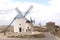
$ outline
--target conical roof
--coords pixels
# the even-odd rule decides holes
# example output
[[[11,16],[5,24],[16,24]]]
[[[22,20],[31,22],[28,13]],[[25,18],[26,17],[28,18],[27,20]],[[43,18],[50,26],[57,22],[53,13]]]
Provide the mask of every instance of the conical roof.
[[[15,17],[18,18],[22,18],[24,16],[20,13]]]

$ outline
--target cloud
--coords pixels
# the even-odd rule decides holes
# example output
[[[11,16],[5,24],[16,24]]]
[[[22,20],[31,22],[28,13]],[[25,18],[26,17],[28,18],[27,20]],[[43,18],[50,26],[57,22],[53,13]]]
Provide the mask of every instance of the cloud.
[[[0,20],[3,20],[3,17],[5,17],[5,20],[10,20],[12,18],[13,20],[14,16],[16,16],[17,13],[16,13],[16,10],[15,11],[13,11],[17,6],[21,12],[25,13],[30,6],[30,5],[33,5],[34,6],[33,9],[31,11],[30,14],[28,14],[26,18],[28,18],[29,19],[30,16],[32,16],[33,19],[36,19],[36,22],[38,22],[38,23],[41,22],[43,24],[49,21],[53,21],[56,22],[57,24],[60,24],[59,21],[60,19],[59,18],[60,17],[60,0],[52,0],[48,2],[51,5],[46,6],[38,3],[28,3],[28,2],[24,2],[23,4],[22,2],[12,2],[10,0],[1,0],[0,2],[2,2],[0,3],[1,6],[0,6],[0,10],[3,10],[4,9],[4,10],[8,10],[8,9],[11,10],[11,9],[14,9],[10,12],[10,14],[5,13],[6,15],[2,15],[2,14],[0,14],[1,16],[0,16]],[[2,4],[2,5],[1,4]]]

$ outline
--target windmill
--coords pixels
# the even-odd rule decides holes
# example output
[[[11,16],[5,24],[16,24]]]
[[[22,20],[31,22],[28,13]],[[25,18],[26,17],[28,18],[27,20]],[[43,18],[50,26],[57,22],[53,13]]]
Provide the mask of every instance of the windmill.
[[[7,30],[11,25],[18,17],[19,21],[21,18],[25,18],[26,19],[25,17],[30,11],[33,7],[32,4],[29,9],[25,12],[25,15],[24,15],[20,12],[18,8],[15,9],[18,13],[12,21],[7,27],[4,31],[5,34]],[[20,30],[21,32],[21,27]],[[21,25],[20,23],[19,25]]]
[[[32,23],[35,23],[35,20],[32,20],[32,17],[30,17],[31,23],[30,22],[31,26],[31,31],[33,31],[34,24]]]

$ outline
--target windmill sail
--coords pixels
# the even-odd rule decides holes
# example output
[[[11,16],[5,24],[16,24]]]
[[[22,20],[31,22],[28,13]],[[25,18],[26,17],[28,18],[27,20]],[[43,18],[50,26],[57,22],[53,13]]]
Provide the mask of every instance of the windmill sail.
[[[21,14],[21,13],[17,7],[16,6],[16,11]]]
[[[17,18],[15,17],[12,21],[4,31],[5,34],[7,30],[11,25],[15,20]]]
[[[16,18],[20,18],[23,17],[20,11],[16,8],[16,10],[20,13],[18,14],[17,14],[10,24],[8,26],[4,31],[5,34],[7,30],[15,20]]]
[[[33,7],[32,4],[30,7],[25,13],[24,18],[26,16]]]
[[[22,18],[23,16],[23,15],[19,9],[17,7],[16,10],[18,13],[19,14],[15,17],[18,18]]]

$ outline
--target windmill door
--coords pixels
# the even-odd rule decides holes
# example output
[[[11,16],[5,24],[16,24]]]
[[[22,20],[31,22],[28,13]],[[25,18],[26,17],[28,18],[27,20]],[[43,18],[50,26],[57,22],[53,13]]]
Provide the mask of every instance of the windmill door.
[[[22,30],[21,26],[19,29],[19,32],[23,31]]]

